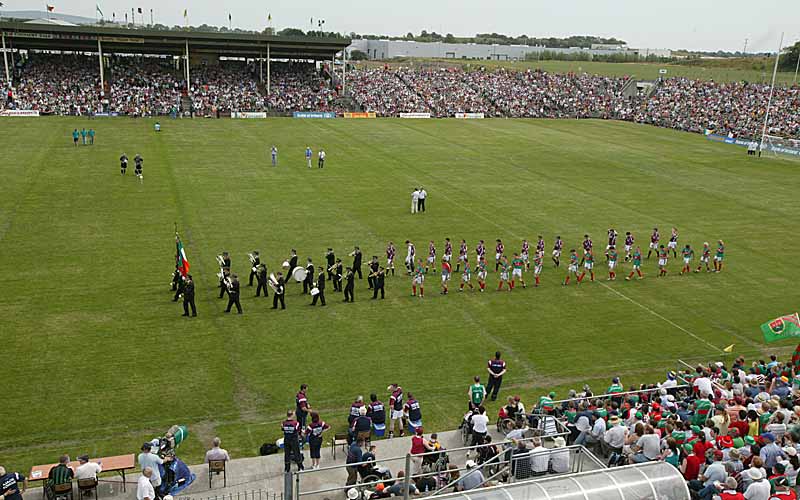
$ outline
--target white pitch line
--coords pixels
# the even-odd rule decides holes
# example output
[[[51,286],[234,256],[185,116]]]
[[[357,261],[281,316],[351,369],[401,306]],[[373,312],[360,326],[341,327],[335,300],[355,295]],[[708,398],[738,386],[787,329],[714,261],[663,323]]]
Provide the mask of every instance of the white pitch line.
[[[721,353],[725,352],[723,350],[688,330],[675,323],[667,318],[648,307],[634,300],[611,287],[600,281],[598,283],[619,296],[638,306],[646,311],[685,333],[697,340],[707,345],[716,351]]]

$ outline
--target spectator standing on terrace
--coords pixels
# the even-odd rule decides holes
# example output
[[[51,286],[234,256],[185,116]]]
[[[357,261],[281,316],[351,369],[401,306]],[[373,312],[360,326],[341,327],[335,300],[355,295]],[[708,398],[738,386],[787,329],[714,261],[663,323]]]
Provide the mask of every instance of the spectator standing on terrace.
[[[301,429],[299,424],[295,419],[295,414],[294,410],[288,410],[286,419],[281,423],[281,428],[284,438],[284,454],[285,472],[290,472],[292,463],[297,464],[298,470],[304,470],[303,461],[303,455],[300,449],[300,439]]]
[[[348,464],[347,470],[348,478],[347,476],[346,486],[355,485],[358,479],[358,465],[348,465],[351,464],[358,464],[364,460],[362,460],[363,454],[363,447],[364,443],[363,439],[357,439],[353,441],[348,449],[346,460],[346,464]]]
[[[162,483],[159,466],[172,460],[169,456],[163,459],[156,454],[152,452],[152,444],[149,442],[145,442],[141,448],[142,452],[138,455],[137,459],[141,469],[144,471],[146,468],[150,468],[152,472],[151,476],[148,476],[154,489],[158,489]]]
[[[480,377],[475,375],[474,379],[474,383],[469,387],[468,393],[469,399],[468,410],[472,410],[482,405],[485,400],[487,395],[487,391],[485,387],[480,383]]]
[[[323,433],[331,427],[326,422],[322,421],[317,412],[311,412],[311,422],[306,430],[306,434],[309,444],[311,461],[313,469],[318,469],[321,456],[320,452],[323,441]]]
[[[205,462],[208,463],[212,461],[229,461],[230,457],[228,451],[222,448],[221,447],[221,441],[219,437],[215,437],[212,441],[212,448],[207,451],[205,457]]]
[[[0,493],[4,498],[6,500],[22,500],[22,494],[27,490],[28,482],[27,478],[23,475],[15,472],[8,473],[4,467],[0,466]],[[20,490],[19,485],[20,481],[23,483],[22,490]]]
[[[151,480],[153,473],[153,469],[150,467],[145,467],[142,472],[142,474],[139,478],[137,484],[137,492],[136,496],[137,500],[156,500],[155,492]]]

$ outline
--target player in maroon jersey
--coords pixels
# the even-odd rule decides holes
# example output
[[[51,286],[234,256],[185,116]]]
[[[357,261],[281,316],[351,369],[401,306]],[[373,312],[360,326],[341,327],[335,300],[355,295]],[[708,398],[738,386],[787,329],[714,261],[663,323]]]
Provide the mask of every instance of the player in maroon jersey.
[[[625,239],[625,262],[629,261],[631,257],[631,250],[633,246],[635,239],[631,232],[627,231]]]
[[[591,239],[588,234],[584,234],[584,239],[582,243],[584,254],[583,252],[583,257],[581,258],[580,265],[584,264],[586,254],[591,251],[593,247],[593,243]]]
[[[559,235],[557,235],[555,240],[553,249],[552,254],[552,259],[556,268],[560,267],[560,258],[563,247],[563,242]]]
[[[394,276],[395,272],[394,261],[396,254],[396,249],[392,241],[389,241],[386,251],[387,262],[386,269],[391,270],[391,274]]]
[[[608,242],[605,255],[607,262],[609,259],[608,252],[609,248],[610,250],[613,246],[615,249],[618,233],[614,228],[609,228],[607,233],[608,237]]]
[[[450,262],[451,262],[452,256],[452,245],[450,239],[451,238],[445,238],[445,244],[443,257],[443,261]]]
[[[530,270],[529,257],[529,250],[530,246],[528,240],[524,239],[522,243],[521,253],[519,254],[525,265],[526,270]]]
[[[463,238],[460,243],[459,254],[458,261],[456,265],[456,272],[459,272],[461,263],[466,262],[467,258],[467,244]]]
[[[658,256],[660,235],[657,227],[654,227],[653,232],[651,235],[651,240],[647,257],[648,261],[653,251],[655,251]]]
[[[501,240],[502,239],[497,239],[496,242],[496,272],[497,272],[500,266],[501,262],[501,258],[503,257],[504,253],[504,246]]]
[[[476,251],[477,256],[479,263],[482,258],[485,258],[486,249],[484,240],[479,240],[479,244],[477,245],[476,250]]]
[[[429,254],[426,261],[425,268],[425,274],[427,274],[429,270],[429,267],[434,266],[435,262],[436,250],[434,241],[430,239],[429,246]]]

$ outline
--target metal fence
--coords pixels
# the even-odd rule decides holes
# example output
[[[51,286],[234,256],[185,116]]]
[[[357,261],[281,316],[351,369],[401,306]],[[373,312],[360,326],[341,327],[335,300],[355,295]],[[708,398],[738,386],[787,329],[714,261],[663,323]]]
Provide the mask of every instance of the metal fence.
[[[179,496],[174,500],[283,500],[284,496],[283,492],[277,492],[260,489],[254,489],[247,491],[240,491],[236,492],[204,497],[186,496]]]

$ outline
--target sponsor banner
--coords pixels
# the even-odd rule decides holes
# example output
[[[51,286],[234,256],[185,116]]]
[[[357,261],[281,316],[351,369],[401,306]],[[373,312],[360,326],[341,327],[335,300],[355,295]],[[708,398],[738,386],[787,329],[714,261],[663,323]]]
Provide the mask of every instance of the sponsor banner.
[[[260,119],[267,118],[267,112],[231,112],[231,118],[246,119]]]
[[[294,118],[301,118],[324,119],[329,119],[336,118],[336,113],[332,112],[294,112],[293,115]]]
[[[41,113],[37,110],[4,110],[0,112],[0,116],[17,117],[39,117]]]
[[[455,114],[455,118],[460,119],[484,119],[485,117],[484,113],[480,112],[481,113],[457,113]]]
[[[710,133],[707,130],[705,137],[710,140],[717,142],[723,142],[727,144],[732,144],[748,148],[753,141],[753,139],[743,138],[733,138],[723,135]],[[770,151],[782,154],[800,157],[800,149],[785,145],[775,144],[768,141],[765,141],[762,146],[763,147],[762,151]]]
[[[344,118],[353,119],[367,119],[376,118],[376,112],[346,112],[342,114]]]
[[[110,117],[110,114],[108,113],[103,112],[99,113],[95,113],[94,117]]]
[[[426,119],[431,118],[431,113],[400,113],[399,116],[400,118],[415,119]]]

